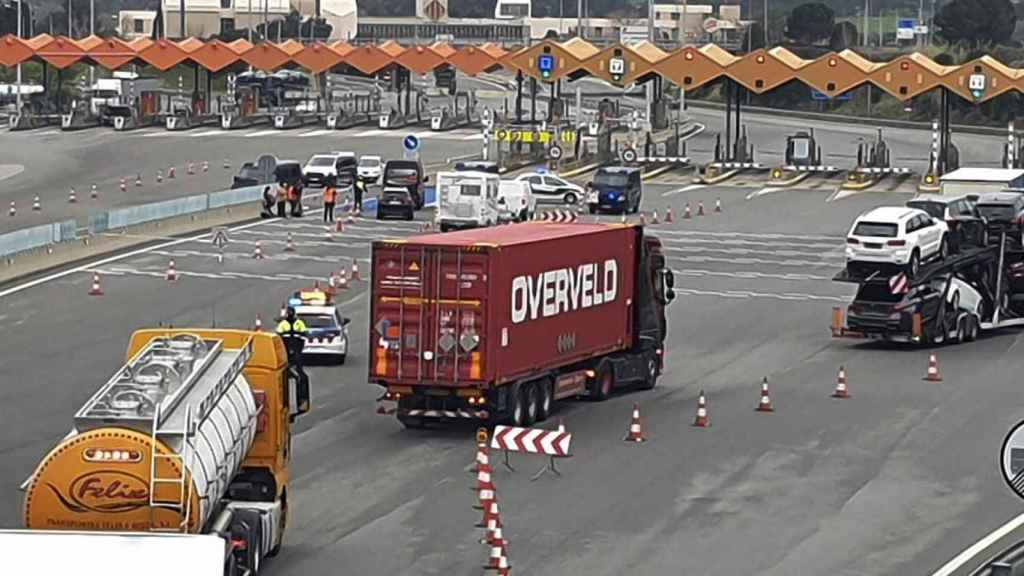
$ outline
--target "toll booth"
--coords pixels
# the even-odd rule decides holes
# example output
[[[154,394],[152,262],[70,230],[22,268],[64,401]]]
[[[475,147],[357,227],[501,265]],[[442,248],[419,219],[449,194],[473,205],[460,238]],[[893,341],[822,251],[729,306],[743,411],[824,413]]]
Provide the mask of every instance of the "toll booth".
[[[402,106],[402,99],[400,95],[395,106],[385,106],[378,116],[378,128],[388,130],[427,124],[430,122],[429,99],[421,91],[417,90],[406,94],[404,112]]]
[[[261,89],[258,85],[244,86],[240,85],[234,86],[229,78],[228,93],[222,101],[220,117],[222,129],[228,130],[270,123],[271,116],[268,108],[261,107],[262,98],[260,94]]]
[[[271,108],[274,129],[291,129],[319,123],[323,105],[320,97],[312,93],[292,93],[284,99],[284,105]]]
[[[847,188],[861,188],[869,186],[878,180],[887,176],[905,178],[913,173],[909,168],[892,166],[891,159],[891,151],[883,136],[883,129],[878,129],[875,141],[859,141],[857,151],[857,166],[847,174],[847,178],[843,185]]]
[[[463,127],[468,127],[478,123],[480,118],[476,111],[478,103],[475,92],[466,91],[457,92],[449,98],[447,103],[431,111],[430,127],[432,131],[443,131]]]
[[[328,93],[327,105],[328,109],[325,118],[326,128],[331,129],[342,129],[367,124],[376,120],[381,111],[381,93],[377,90],[368,91],[364,93],[331,89]]]
[[[223,103],[222,98],[208,103],[201,92],[194,92],[190,98],[182,94],[171,99],[171,109],[169,114],[164,115],[164,124],[166,129],[170,131],[188,130],[197,127],[215,125],[219,123],[221,119],[220,109]]]
[[[22,109],[11,115],[9,126],[10,131],[20,131],[49,126],[59,125],[61,121],[61,115],[53,101],[42,93],[28,95],[28,101],[23,101]]]
[[[556,163],[561,162],[566,155],[567,150],[575,150],[575,145],[578,140],[578,130],[565,125],[551,126],[544,124],[519,123],[513,122],[496,125],[493,140],[490,144],[497,162],[503,168],[508,169],[543,162],[547,159]]]

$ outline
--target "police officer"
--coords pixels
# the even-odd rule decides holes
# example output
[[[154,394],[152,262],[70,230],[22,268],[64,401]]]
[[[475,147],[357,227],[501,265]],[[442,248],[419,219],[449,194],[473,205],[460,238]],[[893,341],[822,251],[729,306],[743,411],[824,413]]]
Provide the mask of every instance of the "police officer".
[[[296,366],[300,373],[304,375],[304,371],[302,367],[302,350],[304,346],[304,337],[307,332],[307,328],[304,322],[298,318],[294,307],[289,306],[286,310],[285,318],[280,321],[277,326],[276,331],[283,338],[288,354],[289,360]]]
[[[361,179],[357,178],[354,185],[354,209],[358,212],[362,212],[363,206],[363,198],[366,188],[366,183]]]

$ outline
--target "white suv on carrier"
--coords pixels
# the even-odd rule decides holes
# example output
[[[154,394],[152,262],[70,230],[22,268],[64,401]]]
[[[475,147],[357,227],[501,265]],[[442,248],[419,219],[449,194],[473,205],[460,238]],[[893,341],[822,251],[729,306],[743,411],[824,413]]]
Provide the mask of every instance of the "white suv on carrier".
[[[868,268],[878,269],[886,265],[904,268],[910,276],[917,275],[921,262],[934,258],[945,259],[949,254],[948,226],[946,222],[933,218],[922,210],[906,207],[879,207],[862,214],[856,219],[847,236],[846,243],[847,268],[851,273]]]

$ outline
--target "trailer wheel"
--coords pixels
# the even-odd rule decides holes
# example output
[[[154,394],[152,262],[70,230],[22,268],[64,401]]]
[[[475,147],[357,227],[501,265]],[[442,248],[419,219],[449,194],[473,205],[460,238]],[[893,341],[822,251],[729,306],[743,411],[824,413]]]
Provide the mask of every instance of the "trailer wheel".
[[[919,252],[916,248],[912,253],[910,259],[908,263],[907,269],[908,275],[912,278],[916,277],[920,267],[920,256]]]
[[[510,421],[513,426],[522,427],[525,425],[526,417],[526,412],[524,404],[524,395],[522,389],[517,389],[512,396],[512,404],[510,416]]]
[[[539,397],[537,415],[537,422],[543,422],[550,416],[553,405],[553,395],[552,384],[550,380],[542,380],[537,383]]]
[[[609,397],[614,389],[615,383],[614,370],[611,366],[606,364],[599,368],[597,377],[592,384],[592,390],[591,394],[594,399],[598,401],[604,401]]]
[[[957,328],[956,333],[955,340],[957,344],[963,344],[966,340],[966,336],[968,327],[969,319],[965,317],[959,320],[957,324]]]
[[[538,421],[539,405],[537,383],[530,383],[525,385],[521,392],[523,396],[523,400],[525,412],[525,425],[529,426]]]
[[[979,323],[978,318],[972,315],[968,317],[968,322],[967,341],[970,342],[976,341],[979,333]]]
[[[947,235],[943,235],[940,241],[939,256],[939,260],[945,261],[949,257],[950,253],[950,248],[949,241]]]

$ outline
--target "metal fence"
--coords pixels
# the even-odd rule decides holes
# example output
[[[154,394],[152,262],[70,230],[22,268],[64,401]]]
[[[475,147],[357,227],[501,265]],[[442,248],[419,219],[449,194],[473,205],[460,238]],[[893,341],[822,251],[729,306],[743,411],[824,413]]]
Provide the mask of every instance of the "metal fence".
[[[254,186],[180,198],[99,212],[90,215],[88,219],[88,229],[91,234],[103,233],[109,230],[122,228],[230,206],[254,202],[260,199],[263,186]],[[27,228],[0,235],[0,257],[6,256],[77,238],[77,223],[74,219],[60,222]]]

